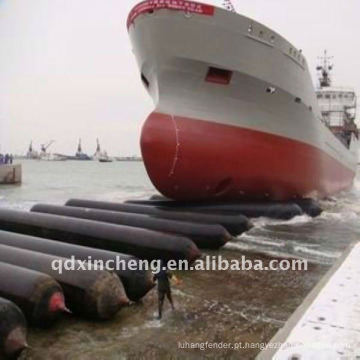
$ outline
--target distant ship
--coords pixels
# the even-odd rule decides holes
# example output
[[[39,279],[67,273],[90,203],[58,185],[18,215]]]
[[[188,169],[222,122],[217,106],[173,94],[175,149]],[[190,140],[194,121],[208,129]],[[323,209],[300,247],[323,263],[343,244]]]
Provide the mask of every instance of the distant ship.
[[[95,154],[94,152],[93,158],[94,160],[98,160],[102,155],[100,143],[98,137],[96,140],[97,144]]]
[[[138,156],[134,155],[132,156],[127,156],[119,157],[115,157],[116,162],[117,161],[130,162],[141,162],[142,160],[142,158]]]
[[[92,160],[92,158],[86,154],[84,152],[83,154],[81,140],[80,138],[79,141],[77,149],[75,156],[67,156],[67,159],[70,160]]]
[[[40,160],[49,161],[63,161],[67,160],[67,157],[63,155],[59,154],[51,153],[47,151],[50,146],[56,141],[52,140],[47,144],[42,144],[41,147],[41,151],[39,157]]]
[[[33,147],[33,142],[31,141],[29,145],[28,151],[27,152],[25,158],[30,159],[38,159],[40,158],[39,153],[34,150]]]
[[[281,200],[302,197],[322,198],[351,187],[356,170],[359,135],[355,123],[356,96],[353,90],[330,87],[329,76],[330,67],[326,55],[321,68],[320,88],[315,92],[307,63],[302,51],[271,29],[251,19],[231,11],[192,1],[152,0],[137,4],[129,14],[127,25],[134,53],[140,70],[142,82],[153,100],[155,107],[143,126],[141,137],[141,149],[146,169],[155,187],[166,197],[182,200],[238,200],[243,198]]]
[[[94,160],[98,160],[100,162],[104,163],[113,162],[113,159],[109,156],[108,155],[106,151],[102,151],[101,148],[100,143],[98,138],[97,141],[97,145],[95,153],[93,157]]]
[[[104,163],[114,162],[113,161],[113,159],[112,158],[108,156],[107,152],[106,151],[99,157],[98,161]]]
[[[50,142],[45,145],[46,144],[41,144],[41,149],[40,153],[34,150],[33,146],[33,142],[31,141],[27,152],[25,156],[19,156],[16,158],[21,159],[43,160],[45,161],[64,161],[68,158],[64,155],[53,153],[48,152],[48,148],[56,141],[52,140]]]

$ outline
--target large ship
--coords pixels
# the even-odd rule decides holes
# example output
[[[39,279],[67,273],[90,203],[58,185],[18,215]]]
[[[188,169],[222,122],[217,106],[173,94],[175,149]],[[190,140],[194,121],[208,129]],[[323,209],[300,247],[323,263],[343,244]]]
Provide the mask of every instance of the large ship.
[[[332,88],[329,79],[330,66],[327,61],[319,68],[321,75],[320,88],[315,91],[303,52],[271,29],[251,19],[228,10],[197,2],[178,0],[149,0],[136,5],[129,14],[127,25],[134,53],[140,70],[142,82],[153,100],[156,108],[147,118],[142,130],[141,139],[142,156],[149,176],[156,188],[167,197],[180,200],[238,200],[243,198],[281,200],[303,197],[322,198],[351,187],[356,170],[357,161],[358,131],[355,125],[356,96],[351,89]]]

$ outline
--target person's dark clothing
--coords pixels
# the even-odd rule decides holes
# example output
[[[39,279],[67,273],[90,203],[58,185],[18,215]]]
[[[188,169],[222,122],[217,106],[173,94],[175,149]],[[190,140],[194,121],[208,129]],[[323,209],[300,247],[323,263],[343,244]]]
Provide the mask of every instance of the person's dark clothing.
[[[161,269],[160,272],[154,275],[154,279],[157,280],[158,285],[157,286],[158,292],[164,292],[166,293],[170,288],[170,284],[169,280],[172,276],[173,275],[166,270]]]
[[[174,310],[174,307],[171,294],[171,288],[170,284],[169,279],[172,278],[172,274],[166,270],[161,269],[158,273],[154,275],[154,280],[157,280],[158,299],[159,315],[159,319],[161,319],[162,315],[162,309],[165,297],[165,295],[168,299],[170,303],[173,310]]]

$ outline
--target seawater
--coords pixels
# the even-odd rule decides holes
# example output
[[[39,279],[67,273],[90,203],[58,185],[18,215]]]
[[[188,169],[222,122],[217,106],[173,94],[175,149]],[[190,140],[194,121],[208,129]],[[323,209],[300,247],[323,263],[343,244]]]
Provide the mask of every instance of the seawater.
[[[74,317],[65,318],[48,331],[31,329],[29,341],[31,348],[27,354],[27,359],[171,359],[175,358],[192,359],[204,358],[253,359],[260,350],[260,345],[269,341],[335,261],[350,244],[360,239],[360,180],[358,176],[353,188],[321,203],[325,211],[315,219],[302,215],[288,221],[272,220],[264,218],[254,219],[254,228],[230,242],[221,251],[204,251],[209,255],[220,255],[228,260],[241,259],[242,254],[251,259],[261,259],[266,263],[272,259],[297,258],[309,260],[308,271],[212,271],[177,273],[183,283],[173,289],[176,311],[172,312],[167,304],[163,320],[156,320],[157,299],[155,290],[151,292],[140,302],[120,311],[114,320],[103,323],[80,320]],[[73,197],[112,201],[120,201],[137,198],[147,198],[156,192],[147,176],[142,162],[124,162],[102,163],[90,161],[47,162],[46,161],[23,161],[23,184],[19,186],[5,186],[0,188],[0,206],[27,210],[37,202],[60,204]],[[217,343],[241,343],[256,344],[251,348],[236,350],[231,349],[207,350],[179,348],[179,343],[203,343],[207,341]]]

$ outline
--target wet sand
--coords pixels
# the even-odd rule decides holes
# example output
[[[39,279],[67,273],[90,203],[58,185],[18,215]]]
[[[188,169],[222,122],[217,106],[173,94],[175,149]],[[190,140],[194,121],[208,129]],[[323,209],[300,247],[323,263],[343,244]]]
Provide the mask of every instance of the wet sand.
[[[85,321],[74,318],[65,319],[53,328],[45,332],[41,330],[31,330],[29,340],[32,349],[27,352],[27,359],[39,360],[54,359],[194,359],[202,358],[240,359],[253,359],[260,350],[258,346],[269,341],[276,332],[285,322],[324,273],[329,269],[329,265],[310,264],[307,271],[204,271],[178,272],[177,276],[183,280],[182,284],[173,288],[173,295],[177,311],[172,312],[168,303],[165,303],[165,312],[162,321],[156,320],[157,310],[157,299],[155,289],[148,294],[141,303],[133,305],[121,311],[114,320],[102,323]],[[179,349],[179,342],[202,343],[207,341],[213,343],[253,343],[255,348],[245,349]],[[205,252],[209,255],[220,255],[229,260],[240,259],[243,254],[249,259],[262,259],[265,267],[273,257],[241,251],[223,250],[219,252]]]

